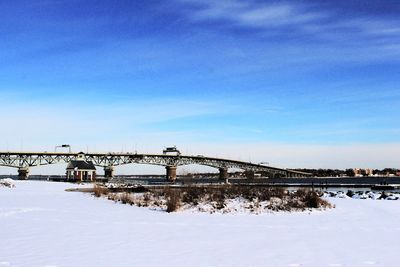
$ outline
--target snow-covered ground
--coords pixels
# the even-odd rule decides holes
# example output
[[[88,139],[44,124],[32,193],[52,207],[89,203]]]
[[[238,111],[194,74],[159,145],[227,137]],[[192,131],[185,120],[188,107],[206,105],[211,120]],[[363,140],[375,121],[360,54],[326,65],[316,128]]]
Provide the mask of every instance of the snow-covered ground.
[[[182,212],[169,213],[115,203],[108,200],[77,192],[65,192],[64,189],[77,186],[63,183],[24,181],[16,181],[14,188],[0,187],[0,266],[260,266],[400,266],[400,259],[398,253],[400,245],[397,239],[400,233],[400,201],[371,200],[328,198],[337,208],[323,211],[300,213],[267,213],[259,215],[239,214],[217,214]]]

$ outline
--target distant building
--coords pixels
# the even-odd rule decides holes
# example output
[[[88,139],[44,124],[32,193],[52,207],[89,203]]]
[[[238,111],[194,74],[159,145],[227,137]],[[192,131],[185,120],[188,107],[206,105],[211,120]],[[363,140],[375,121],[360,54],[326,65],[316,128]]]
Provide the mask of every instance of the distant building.
[[[89,161],[79,160],[72,160],[68,165],[66,170],[66,174],[67,180],[76,181],[94,181],[96,177],[96,169],[93,163],[94,162]]]
[[[354,172],[354,176],[358,177],[363,176],[362,173],[362,169],[358,168],[354,168],[353,170]]]
[[[365,175],[368,176],[373,176],[373,169],[365,169]]]
[[[358,177],[369,176],[373,176],[373,169],[368,168],[366,169],[359,168],[355,168],[353,169],[354,173],[354,176]]]

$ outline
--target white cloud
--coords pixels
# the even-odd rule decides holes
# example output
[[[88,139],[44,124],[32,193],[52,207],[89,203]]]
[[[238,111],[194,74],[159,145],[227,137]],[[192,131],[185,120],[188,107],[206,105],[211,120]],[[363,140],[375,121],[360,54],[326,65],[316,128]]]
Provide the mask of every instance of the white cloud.
[[[315,5],[310,5],[292,2],[284,2],[264,3],[247,1],[231,0],[209,1],[187,0],[176,0],[184,4],[191,4],[195,7],[186,14],[187,18],[196,22],[211,21],[223,21],[230,22],[231,27],[238,27],[256,28],[260,30],[260,35],[268,36],[271,32],[275,34],[280,31],[287,36],[299,34],[304,34],[313,36],[314,40],[330,42],[330,48],[334,44],[342,49],[349,50],[351,47],[350,60],[354,57],[354,52],[367,59],[385,58],[400,54],[397,44],[398,44],[400,36],[400,21],[396,20],[387,20],[377,17],[362,17],[360,14],[350,18],[329,10],[317,9]],[[286,27],[289,26],[290,30]],[[310,42],[314,41],[309,39]]]
[[[29,103],[23,103],[26,96],[20,95],[20,99],[13,99],[5,94],[5,100],[0,107],[0,112],[5,115],[1,119],[2,129],[0,133],[0,150],[53,150],[55,145],[63,143],[70,143],[75,150],[86,150],[86,146],[104,151],[118,150],[127,145],[131,151],[133,143],[156,143],[159,148],[175,140],[188,139],[198,136],[197,132],[184,131],[170,127],[165,127],[169,130],[158,129],[159,124],[182,119],[193,119],[203,116],[227,114],[235,111],[237,106],[217,101],[195,101],[175,99],[146,100],[142,99],[130,100],[107,105],[100,103],[86,103],[77,99],[73,101],[57,101],[57,99],[48,99],[45,105],[33,102]]]
[[[312,11],[308,11],[296,5],[286,3],[262,4],[232,0],[210,1],[196,1],[184,0],[183,3],[190,3],[202,6],[189,16],[194,20],[198,21],[203,20],[229,20],[237,25],[254,27],[269,28],[285,25],[293,25],[299,23],[309,23],[326,17],[325,14]]]
[[[343,21],[344,22],[337,23],[336,27],[341,27],[349,29],[357,29],[360,33],[371,36],[375,35],[379,37],[390,36],[395,36],[399,37],[400,31],[400,27],[399,22],[382,20],[383,19],[361,18],[351,19]]]

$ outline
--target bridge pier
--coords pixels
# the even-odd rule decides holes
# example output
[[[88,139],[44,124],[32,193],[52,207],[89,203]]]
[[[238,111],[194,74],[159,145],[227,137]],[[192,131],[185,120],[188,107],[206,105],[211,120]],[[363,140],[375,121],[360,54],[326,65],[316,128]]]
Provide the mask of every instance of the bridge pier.
[[[245,173],[247,179],[254,179],[255,175],[255,172],[251,170],[247,170]]]
[[[114,167],[112,166],[105,166],[104,169],[104,177],[107,178],[112,178],[114,173]]]
[[[298,173],[294,173],[287,171],[286,173],[286,177],[289,178],[294,178],[298,177],[297,174]]]
[[[227,182],[228,178],[228,169],[226,168],[219,168],[219,179],[224,181]]]
[[[18,170],[18,179],[21,180],[27,180],[29,175],[29,168],[27,167],[20,167]]]
[[[166,179],[169,181],[175,181],[176,179],[176,174],[177,166],[166,166]]]

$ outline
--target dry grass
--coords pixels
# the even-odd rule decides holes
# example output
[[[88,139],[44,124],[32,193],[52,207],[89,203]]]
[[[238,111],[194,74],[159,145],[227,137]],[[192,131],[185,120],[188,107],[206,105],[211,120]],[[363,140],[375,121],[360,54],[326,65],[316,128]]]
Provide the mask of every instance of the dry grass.
[[[257,213],[265,209],[276,211],[296,211],[317,208],[330,208],[335,207],[322,198],[319,192],[301,189],[294,192],[290,192],[280,187],[271,187],[237,186],[227,185],[218,187],[207,186],[201,187],[196,186],[172,188],[166,187],[141,194],[123,193],[110,193],[103,190],[106,188],[96,187],[95,196],[107,195],[108,199],[125,204],[135,205],[141,207],[145,207],[160,208],[168,212],[174,212],[179,210],[182,206],[186,207],[200,207],[207,203],[212,207],[214,211],[221,210],[224,212],[229,212],[232,199],[242,199],[250,211]]]
[[[165,191],[165,195],[167,200],[167,208],[166,210],[168,213],[177,211],[181,205],[181,201],[182,197],[181,195],[181,191],[176,189],[167,188]]]
[[[132,204],[130,205],[134,204],[133,198],[132,198],[131,194],[127,193],[123,193],[120,195],[120,199],[119,199],[122,203],[123,204]]]
[[[231,186],[227,185],[222,187],[190,187],[181,189],[183,192],[183,197],[182,199],[185,203],[197,205],[200,200],[206,200],[211,201],[220,202],[226,199],[241,197],[250,201],[257,199],[257,200],[262,201],[267,201],[274,197],[282,198],[287,195],[288,195],[288,191],[282,188],[274,187],[276,188],[265,187],[243,186]]]
[[[107,196],[108,199],[116,202],[120,202],[123,204],[128,204],[132,205],[137,203],[135,203],[135,198],[129,193],[125,192],[123,193],[109,193]]]
[[[200,203],[213,203],[214,208],[218,209],[223,209],[225,206],[225,201],[229,199],[234,199],[240,197],[252,203],[248,206],[254,209],[261,207],[261,202],[269,202],[268,209],[280,211],[304,210],[308,208],[332,208],[333,206],[327,201],[321,198],[321,193],[314,191],[300,189],[293,193],[291,193],[285,189],[280,187],[265,187],[243,186],[231,186],[227,185],[222,187],[192,187],[179,189],[182,191],[182,203],[196,206]]]
[[[109,192],[108,188],[101,186],[97,184],[95,184],[93,188],[93,192],[95,197],[101,197],[103,195],[107,195]]]
[[[303,203],[305,208],[332,208],[332,205],[327,201],[321,198],[321,196],[320,192],[301,189],[299,189],[293,194],[295,199]]]

